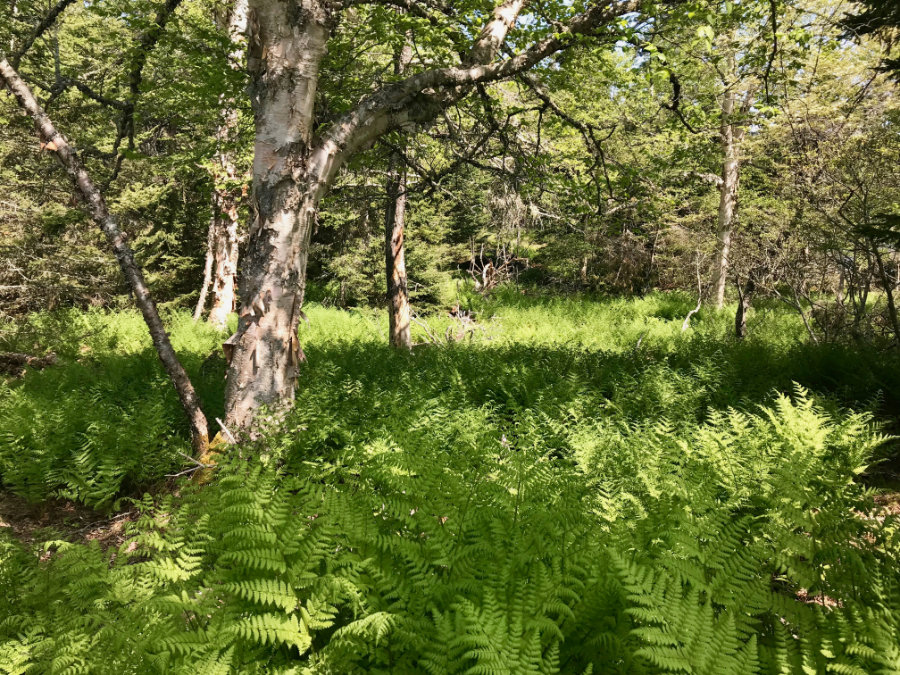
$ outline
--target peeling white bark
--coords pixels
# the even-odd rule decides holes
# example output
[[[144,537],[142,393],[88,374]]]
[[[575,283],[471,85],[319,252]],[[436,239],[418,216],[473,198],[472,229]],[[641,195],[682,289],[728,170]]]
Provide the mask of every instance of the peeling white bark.
[[[734,117],[737,95],[730,87],[724,94],[721,112],[722,117],[720,127],[720,145],[723,155],[722,176],[719,184],[720,196],[718,214],[716,250],[713,263],[711,291],[714,306],[719,310],[723,307],[730,263],[729,259],[737,201],[740,167],[740,148],[747,127],[736,125]],[[749,92],[744,102],[749,101]],[[747,112],[742,107],[741,112]]]
[[[255,150],[253,166],[253,195],[256,217],[251,227],[245,259],[238,330],[230,340],[233,354],[227,375],[226,398],[226,427],[249,430],[260,407],[279,408],[292,402],[299,364],[304,357],[296,334],[303,297],[308,251],[320,192],[316,189],[320,176],[310,173],[310,151],[314,102],[320,62],[325,53],[328,34],[327,16],[319,0],[251,0],[248,34],[249,67],[253,81],[252,98],[255,115]]]
[[[387,132],[408,125],[425,124],[480,83],[504,80],[532,67],[545,58],[571,45],[573,36],[593,33],[597,26],[640,8],[642,0],[594,3],[551,36],[508,58],[498,59],[501,47],[527,0],[509,0],[500,3],[460,66],[430,69],[382,87],[363,99],[355,108],[334,121],[319,139],[312,140],[313,114],[319,66],[332,30],[329,9],[335,5],[324,0],[249,0],[248,49],[256,127],[253,172],[253,195],[256,213],[242,267],[241,307],[237,333],[226,342],[231,355],[226,390],[226,426],[232,429],[251,429],[260,406],[283,409],[292,402],[299,364],[303,359],[296,332],[303,297],[308,251],[318,205],[345,161]]]
[[[215,135],[219,149],[214,166],[214,175],[217,184],[224,183],[226,187],[215,187],[212,199],[212,216],[210,226],[211,249],[213,254],[212,277],[213,301],[208,321],[221,330],[225,329],[228,317],[236,308],[237,277],[239,257],[238,241],[239,221],[238,213],[242,194],[241,186],[236,186],[237,170],[231,145],[238,126],[238,114],[235,100],[221,99],[220,122]],[[237,0],[228,22],[228,33],[233,46],[228,58],[232,67],[237,67],[244,59],[245,49],[244,38],[247,28],[249,6],[246,0]]]

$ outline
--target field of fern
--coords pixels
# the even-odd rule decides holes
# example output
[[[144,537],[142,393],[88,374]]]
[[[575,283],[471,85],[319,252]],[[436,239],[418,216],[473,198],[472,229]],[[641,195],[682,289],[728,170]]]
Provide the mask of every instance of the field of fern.
[[[216,476],[203,487],[173,475],[191,468],[188,436],[177,399],[159,366],[139,314],[92,311],[34,315],[25,323],[0,325],[0,350],[57,353],[57,365],[0,381],[0,479],[4,493],[40,509],[47,500],[68,500],[95,509],[101,519],[128,512],[127,534],[112,546],[77,538],[63,528],[37,530],[25,541],[10,527],[0,527],[0,673],[509,673],[900,673],[900,521],[891,492],[897,444],[891,436],[900,410],[900,358],[851,345],[809,344],[799,318],[774,304],[754,311],[747,340],[731,337],[733,314],[701,311],[684,333],[681,324],[694,302],[687,296],[659,293],[635,300],[537,297],[510,289],[489,300],[470,300],[477,322],[466,327],[445,314],[426,315],[414,327],[415,350],[405,354],[388,349],[384,312],[310,307],[300,335],[307,356],[293,413],[262,438],[221,455]],[[166,320],[210,418],[221,417],[224,363],[217,348],[223,336],[175,311]]]

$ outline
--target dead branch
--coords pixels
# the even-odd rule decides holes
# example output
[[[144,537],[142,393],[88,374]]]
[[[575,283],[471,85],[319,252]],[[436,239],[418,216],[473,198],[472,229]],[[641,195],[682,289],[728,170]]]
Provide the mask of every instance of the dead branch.
[[[28,86],[6,59],[0,59],[0,82],[12,93],[20,107],[34,122],[41,144],[41,149],[54,154],[67,173],[92,219],[105,235],[116,258],[122,273],[128,282],[147,326],[158,355],[178,395],[190,425],[193,445],[198,455],[205,453],[208,447],[208,425],[198,397],[186,371],[176,355],[153,298],[123,233],[119,228],[117,220],[110,213],[103,193],[96,185],[78,155],[39,104]]]

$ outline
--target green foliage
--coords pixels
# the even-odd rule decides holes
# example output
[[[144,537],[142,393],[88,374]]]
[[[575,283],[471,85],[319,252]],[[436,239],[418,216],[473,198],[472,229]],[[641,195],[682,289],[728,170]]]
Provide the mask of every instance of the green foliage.
[[[296,407],[280,429],[222,458],[216,481],[200,489],[186,482],[175,496],[135,501],[142,515],[118,550],[54,541],[23,546],[0,529],[0,669],[10,672],[175,673],[692,673],[899,672],[900,589],[897,518],[877,507],[873,491],[859,483],[885,439],[874,432],[871,415],[846,412],[836,401],[864,402],[885,374],[866,370],[866,354],[799,343],[798,320],[782,311],[766,314],[746,342],[729,342],[725,315],[707,314],[685,335],[679,329],[691,299],[659,293],[641,301],[565,301],[502,293],[477,308],[487,330],[464,345],[424,346],[406,355],[383,347],[381,316],[311,307],[303,336],[308,359]],[[155,378],[136,315],[74,314],[38,316],[3,339],[12,347],[41,337],[63,357],[62,365],[7,384],[4,412],[30,403],[34,421],[0,414],[6,439],[12,419],[21,437],[49,408],[46,392],[83,368],[80,342],[93,348],[93,387],[107,387],[96,408],[62,406],[59,436],[48,436],[54,469],[77,466],[77,456],[59,453],[76,435],[71,417],[96,417],[132,437],[145,423],[108,406]],[[143,466],[148,476],[177,466],[172,450],[185,447],[186,430],[165,428],[161,417],[131,446],[93,443],[91,456],[118,466]],[[195,377],[206,371],[200,358],[214,348],[215,334],[183,318],[174,318],[174,339]],[[92,489],[57,472],[55,485],[23,481],[3,444],[3,481],[17,491],[63,490],[94,503]],[[44,446],[33,437],[14,448],[20,466],[39,465]],[[171,420],[178,414],[170,391],[152,386],[135,413],[157,400]],[[78,342],[67,338],[88,328],[103,330]],[[125,355],[144,365],[119,374]],[[789,384],[803,380],[820,394]],[[840,360],[848,370],[828,372]]]
[[[118,496],[158,480],[179,466],[190,449],[177,397],[159,362],[140,314],[133,312],[113,314],[97,311],[83,313],[72,310],[55,314],[33,315],[24,324],[8,324],[0,334],[0,351],[54,351],[59,357],[60,365],[41,371],[26,372],[22,379],[0,380],[0,476],[4,485],[33,502],[51,496],[72,498],[94,506],[109,507]],[[210,411],[222,409],[221,364],[203,364],[204,356],[214,350],[220,338],[208,325],[196,325],[180,314],[172,324],[174,343]]]

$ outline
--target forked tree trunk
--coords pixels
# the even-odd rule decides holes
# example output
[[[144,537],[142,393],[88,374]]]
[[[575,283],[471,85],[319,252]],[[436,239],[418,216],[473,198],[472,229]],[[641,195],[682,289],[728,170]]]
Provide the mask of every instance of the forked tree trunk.
[[[386,193],[387,199],[385,219],[385,261],[389,322],[389,342],[392,347],[411,349],[410,323],[410,308],[405,258],[405,221],[407,198],[406,172],[399,153],[393,153],[390,160]],[[403,75],[411,59],[412,49],[408,43],[395,53],[394,62],[394,71],[396,75]]]
[[[237,289],[239,209],[242,192],[241,186],[236,184],[237,172],[233,146],[239,120],[236,101],[223,95],[220,101],[220,121],[216,131],[217,152],[213,164],[214,188],[212,198],[212,214],[209,229],[207,258],[203,285],[195,316],[197,320],[202,313],[206,294],[212,286],[213,300],[208,321],[221,330],[225,329],[228,316],[235,310]],[[243,37],[246,32],[248,12],[247,0],[237,0],[228,21],[228,33],[233,46],[228,58],[233,67],[242,62],[244,57]]]
[[[183,408],[189,420],[195,454],[202,456],[208,448],[208,426],[197,396],[187,374],[175,353],[153,299],[130,249],[113,216],[109,213],[104,197],[95,185],[79,158],[37,102],[30,90],[6,60],[0,61],[0,80],[12,93],[23,110],[34,119],[43,149],[56,154],[86,206],[92,218],[104,233],[112,248],[121,270],[128,283],[149,330],[156,351],[179,396]]]
[[[328,16],[318,0],[251,0],[248,34],[249,69],[252,81],[251,97],[255,116],[255,139],[253,173],[253,194],[256,218],[251,226],[243,270],[238,330],[228,341],[231,356],[226,383],[226,426],[235,429],[249,429],[259,408],[267,405],[273,411],[292,401],[302,353],[297,335],[303,297],[308,250],[319,200],[326,187],[318,178],[323,163],[313,169],[314,159],[310,153],[314,102],[320,62],[325,53],[329,33]]]
[[[255,120],[253,179],[254,217],[242,266],[241,307],[237,332],[224,343],[229,364],[226,389],[226,426],[235,431],[251,431],[260,420],[260,407],[279,412],[292,404],[299,364],[303,357],[296,331],[301,313],[308,251],[318,205],[343,163],[387,132],[415,124],[427,124],[479,83],[509,79],[575,43],[571,36],[595,34],[598,26],[640,9],[641,0],[626,0],[614,3],[591,3],[549,38],[538,40],[512,57],[498,60],[500,49],[526,0],[507,0],[499,3],[474,40],[462,66],[433,67],[382,87],[363,97],[356,105],[324,126],[314,144],[312,139],[313,113],[319,67],[340,5],[326,0],[250,0],[248,55]],[[420,3],[385,3],[416,7]]]

